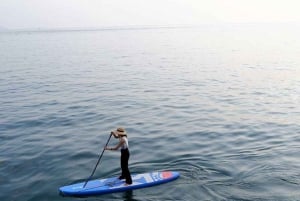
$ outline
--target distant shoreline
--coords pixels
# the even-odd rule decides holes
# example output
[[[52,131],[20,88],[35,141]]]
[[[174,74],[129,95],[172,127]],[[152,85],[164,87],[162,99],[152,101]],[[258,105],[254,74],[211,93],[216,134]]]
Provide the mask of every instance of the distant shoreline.
[[[0,31],[7,32],[55,32],[74,31],[99,31],[122,30],[134,30],[153,29],[164,29],[162,28],[168,29],[184,28],[193,27],[191,26],[115,26],[111,27],[90,27],[92,28],[87,27],[69,28],[36,28],[16,29],[0,29]]]
[[[283,26],[299,26],[300,29],[300,23],[296,22],[282,22],[280,23],[222,23],[210,24],[188,25],[156,25],[126,26],[94,27],[80,27],[58,28],[8,28],[0,27],[0,32],[68,32],[89,31],[97,31],[128,30],[141,30],[162,29],[176,29],[193,28],[214,27],[222,27],[255,26],[272,26],[270,27],[282,25]]]

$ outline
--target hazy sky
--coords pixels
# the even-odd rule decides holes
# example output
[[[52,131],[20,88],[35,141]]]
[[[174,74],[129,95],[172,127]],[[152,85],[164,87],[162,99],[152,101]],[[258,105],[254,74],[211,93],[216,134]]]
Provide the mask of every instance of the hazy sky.
[[[131,25],[197,25],[205,23],[232,23],[255,22],[300,22],[300,0],[0,0],[0,27],[13,28],[47,28],[80,27],[122,26]]]

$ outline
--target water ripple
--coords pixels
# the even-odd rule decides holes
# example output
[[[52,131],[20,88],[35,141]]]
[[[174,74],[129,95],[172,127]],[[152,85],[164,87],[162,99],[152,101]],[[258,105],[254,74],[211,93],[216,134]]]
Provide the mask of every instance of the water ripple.
[[[299,48],[297,30],[290,32],[285,29],[268,29],[208,27],[193,29],[119,30],[68,32],[29,32],[1,34],[0,59],[0,192],[0,200],[63,200],[68,199],[59,196],[57,190],[60,186],[86,180],[91,173],[110,133],[117,126],[123,126],[127,129],[131,154],[130,159],[130,169],[133,174],[158,170],[174,170],[182,173],[179,180],[160,186],[131,192],[84,198],[86,200],[281,200],[300,200],[299,185],[300,151],[299,100]],[[120,175],[119,152],[105,152],[93,178],[116,176]],[[116,139],[111,139],[109,146],[119,143]],[[273,40],[262,37],[267,34]],[[253,43],[261,45],[258,50]],[[275,40],[277,48],[273,49]]]

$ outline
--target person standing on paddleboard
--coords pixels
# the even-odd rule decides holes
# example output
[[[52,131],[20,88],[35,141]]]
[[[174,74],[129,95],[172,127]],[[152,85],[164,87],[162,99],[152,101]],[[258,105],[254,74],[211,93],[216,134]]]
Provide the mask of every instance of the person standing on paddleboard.
[[[105,147],[105,150],[119,150],[117,149],[121,148],[121,161],[120,159],[121,164],[121,168],[122,172],[120,177],[118,178],[121,179],[125,179],[126,183],[126,185],[128,185],[132,184],[132,180],[130,172],[128,167],[128,163],[130,155],[128,141],[127,134],[124,128],[120,127],[116,130],[111,132],[111,133],[114,137],[119,139],[119,143],[114,147]]]

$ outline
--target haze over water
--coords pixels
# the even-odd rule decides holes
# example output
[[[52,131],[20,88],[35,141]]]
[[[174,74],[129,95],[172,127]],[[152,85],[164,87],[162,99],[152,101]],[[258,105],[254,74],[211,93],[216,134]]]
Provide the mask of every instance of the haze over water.
[[[197,27],[142,29],[120,29],[83,31],[0,32],[0,200],[83,200],[79,198],[63,198],[57,193],[60,186],[85,180],[91,173],[111,131],[118,126],[123,126],[127,129],[131,153],[130,169],[133,174],[160,170],[172,170],[181,172],[181,177],[176,181],[159,186],[137,190],[130,193],[119,193],[87,198],[85,200],[281,200],[300,200],[300,96],[300,27],[296,24],[249,24],[245,25],[205,25]],[[119,152],[105,152],[94,178],[102,178],[119,175]],[[110,145],[118,143],[112,139]]]

